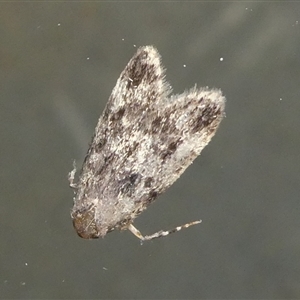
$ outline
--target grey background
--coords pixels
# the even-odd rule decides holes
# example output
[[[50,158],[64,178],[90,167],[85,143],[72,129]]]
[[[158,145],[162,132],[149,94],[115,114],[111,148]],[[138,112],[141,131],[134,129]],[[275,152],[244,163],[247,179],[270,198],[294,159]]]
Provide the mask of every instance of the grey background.
[[[202,3],[165,2],[97,3],[90,2],[70,3],[28,3],[0,3],[0,77],[1,176],[0,239],[0,294],[2,298],[265,298],[300,298],[299,138],[300,29],[300,3],[285,2],[267,3],[244,2]],[[99,240],[88,241],[79,238],[72,227],[70,216],[73,193],[68,186],[67,175],[74,159],[81,165],[98,118],[120,73],[139,45],[153,45],[158,48],[175,94],[195,85],[221,88],[227,97],[226,117],[212,141],[204,150],[202,154],[176,183],[136,220],[135,224],[145,235],[201,218],[204,223],[165,238],[142,244],[129,232],[114,232]]]

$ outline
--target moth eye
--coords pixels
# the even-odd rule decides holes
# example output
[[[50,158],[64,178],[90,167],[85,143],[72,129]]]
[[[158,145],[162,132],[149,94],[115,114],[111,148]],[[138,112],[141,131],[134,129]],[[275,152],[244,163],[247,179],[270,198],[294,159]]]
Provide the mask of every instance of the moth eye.
[[[75,216],[71,216],[73,217],[73,225],[77,233],[81,238],[88,239],[99,238],[100,234],[97,229],[94,218],[94,210],[88,209],[87,209],[82,212],[77,212]]]

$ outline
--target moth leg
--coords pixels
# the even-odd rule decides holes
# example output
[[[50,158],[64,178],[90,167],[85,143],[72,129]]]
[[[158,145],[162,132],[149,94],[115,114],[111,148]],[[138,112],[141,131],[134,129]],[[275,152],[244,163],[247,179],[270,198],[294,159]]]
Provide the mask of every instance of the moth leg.
[[[139,230],[137,229],[131,224],[128,227],[129,230],[142,241],[151,240],[157,238],[164,237],[172,233],[174,233],[194,225],[200,224],[203,221],[201,220],[197,220],[199,221],[194,221],[177,227],[171,230],[165,231],[162,230],[150,235],[143,236]]]
[[[131,224],[130,224],[127,229],[129,230],[137,237],[142,241],[146,240],[145,239],[144,237],[138,229]]]
[[[68,178],[70,187],[74,189],[78,188],[77,187],[77,185],[74,181],[76,172],[76,163],[74,160],[73,165],[73,169],[72,171],[68,173]]]

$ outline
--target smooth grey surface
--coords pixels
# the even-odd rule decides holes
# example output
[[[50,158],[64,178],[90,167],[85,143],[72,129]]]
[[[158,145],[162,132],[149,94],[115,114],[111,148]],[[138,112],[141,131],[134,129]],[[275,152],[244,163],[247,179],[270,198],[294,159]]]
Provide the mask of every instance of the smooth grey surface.
[[[300,298],[300,241],[299,194],[300,156],[299,119],[300,103],[299,91],[300,67],[300,4],[291,2],[261,3],[246,2],[206,3],[151,2],[111,3],[46,3],[0,3],[1,71],[0,148],[1,162],[0,255],[1,259],[0,294],[2,298],[200,298]],[[99,240],[88,241],[79,238],[73,230],[69,214],[72,206],[73,191],[68,187],[67,174],[72,168],[73,158],[81,165],[98,118],[120,73],[136,50],[134,46],[153,45],[158,48],[167,71],[167,77],[177,94],[195,85],[221,88],[227,97],[226,117],[212,141],[185,174],[152,206],[136,220],[135,225],[146,235],[161,229],[167,229],[201,218],[203,223],[165,238],[142,244],[129,232],[114,232]]]

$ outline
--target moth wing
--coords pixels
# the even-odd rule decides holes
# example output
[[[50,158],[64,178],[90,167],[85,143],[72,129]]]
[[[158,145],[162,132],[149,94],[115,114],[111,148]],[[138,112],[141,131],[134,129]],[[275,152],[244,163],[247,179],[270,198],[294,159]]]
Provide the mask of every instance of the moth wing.
[[[158,169],[149,168],[146,175],[153,178],[153,186],[158,194],[162,193],[166,189],[175,182],[186,169],[201,152],[214,135],[220,123],[224,116],[225,102],[225,98],[220,90],[214,89],[202,88],[198,89],[195,87],[190,90],[179,95],[172,96],[165,102],[165,106],[155,115],[149,118],[149,130],[143,139],[152,141],[149,152],[157,154],[152,156],[150,162],[148,158],[147,164],[151,166],[155,165]]]
[[[224,114],[225,99],[219,90],[200,89],[194,88],[184,94],[168,97],[172,89],[164,80],[164,70],[160,62],[160,56],[155,48],[148,46],[139,49],[122,72],[112,93],[103,114],[100,118],[82,169],[72,212],[73,221],[79,235],[87,238],[103,236],[108,232],[115,229],[127,228],[133,219],[176,180],[200,153],[213,136]]]
[[[140,47],[126,66],[116,83],[105,109],[97,124],[94,136],[89,149],[82,168],[76,196],[75,196],[73,209],[71,214],[74,220],[78,220],[78,230],[83,232],[88,226],[92,232],[86,235],[100,235],[104,236],[106,232],[116,227],[121,227],[136,214],[136,210],[141,210],[144,200],[139,197],[142,190],[141,182],[143,178],[143,169],[146,167],[141,165],[147,155],[146,151],[151,148],[142,142],[149,123],[149,114],[154,115],[161,105],[160,102],[166,99],[171,90],[170,86],[165,82],[164,68],[162,67],[158,51],[152,46]]]

